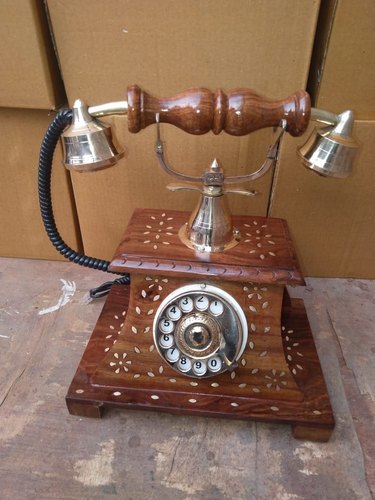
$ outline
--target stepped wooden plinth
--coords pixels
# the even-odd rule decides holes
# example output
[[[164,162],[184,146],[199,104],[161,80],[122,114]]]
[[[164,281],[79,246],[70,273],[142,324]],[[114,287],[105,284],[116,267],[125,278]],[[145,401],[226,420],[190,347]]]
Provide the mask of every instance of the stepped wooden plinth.
[[[189,214],[184,212],[152,210],[137,210],[131,220],[111,265],[112,271],[131,272],[131,287],[115,285],[111,290],[68,392],[66,400],[70,414],[99,418],[106,407],[164,411],[174,413],[222,417],[292,424],[294,437],[327,442],[334,428],[334,420],[320,364],[304,306],[303,301],[289,298],[285,285],[304,284],[284,220],[259,217],[234,217],[234,224],[241,234],[241,243],[227,252],[212,254],[199,254],[183,245],[178,238],[178,230],[189,219]],[[185,285],[194,283],[217,286],[227,292],[239,303],[245,314],[249,332],[247,345],[235,369],[208,378],[193,378],[178,372],[165,362],[154,346],[152,328],[154,316],[161,302],[174,290]]]

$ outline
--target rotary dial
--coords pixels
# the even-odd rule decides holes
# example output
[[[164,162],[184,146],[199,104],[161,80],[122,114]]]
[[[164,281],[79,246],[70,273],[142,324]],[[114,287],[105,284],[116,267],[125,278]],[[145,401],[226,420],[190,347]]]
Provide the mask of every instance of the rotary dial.
[[[163,359],[174,369],[189,376],[199,378],[212,376],[225,371],[233,367],[245,348],[247,337],[247,323],[243,312],[239,304],[226,292],[220,288],[204,284],[183,286],[173,292],[162,302],[155,315],[153,329],[155,345]]]

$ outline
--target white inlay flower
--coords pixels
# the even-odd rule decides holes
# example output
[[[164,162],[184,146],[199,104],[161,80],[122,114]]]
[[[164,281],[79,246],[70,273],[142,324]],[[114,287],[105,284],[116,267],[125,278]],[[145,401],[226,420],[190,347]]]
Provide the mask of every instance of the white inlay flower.
[[[277,370],[273,369],[268,373],[270,374],[265,375],[266,383],[266,387],[270,389],[276,389],[276,391],[280,391],[281,389],[287,385],[287,383],[285,379],[285,372],[283,371],[278,372]]]
[[[252,256],[257,257],[263,260],[270,257],[275,257],[276,255],[272,246],[276,244],[271,233],[270,235],[267,229],[267,224],[259,225],[257,221],[253,220],[251,224],[244,224],[245,230],[245,238],[244,243],[250,243],[251,248],[249,252]]]
[[[160,244],[167,245],[171,245],[168,237],[173,236],[173,227],[174,226],[170,225],[174,217],[167,217],[167,213],[163,212],[158,220],[155,216],[151,216],[151,221],[148,225],[147,223],[143,234],[145,237],[144,244],[151,245],[154,250],[158,249]]]
[[[127,353],[119,353],[115,352],[113,356],[113,360],[109,362],[109,366],[113,369],[116,374],[118,374],[123,371],[127,372],[130,370],[129,369],[126,365],[125,358],[127,357]]]
[[[249,303],[248,307],[251,312],[256,313],[261,312],[261,310],[266,310],[270,305],[268,298],[269,296],[267,287],[262,285],[251,282],[250,281],[247,285],[243,286],[243,291],[246,293]],[[254,325],[256,330],[255,323],[251,323],[251,327],[252,331],[256,331],[252,325]]]
[[[299,342],[295,340],[294,330],[288,329],[284,326],[282,326],[282,333],[284,345],[286,347],[287,357],[286,355],[288,365],[294,375],[296,375],[298,370],[303,371],[303,361],[304,356]]]

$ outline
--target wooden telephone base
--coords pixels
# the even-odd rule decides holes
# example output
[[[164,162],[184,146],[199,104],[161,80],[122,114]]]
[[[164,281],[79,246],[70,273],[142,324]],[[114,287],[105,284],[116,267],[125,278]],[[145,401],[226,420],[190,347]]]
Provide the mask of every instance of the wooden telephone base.
[[[163,411],[171,413],[221,417],[291,424],[296,438],[327,442],[334,427],[334,419],[320,364],[302,300],[290,299],[285,286],[305,284],[298,265],[285,221],[271,218],[238,216],[233,218],[234,226],[241,232],[241,241],[236,247],[224,253],[198,254],[181,243],[177,233],[189,217],[188,212],[145,210],[135,211],[111,264],[111,271],[131,272],[131,287],[114,285],[108,297],[66,396],[67,406],[71,414],[90,417],[101,417],[103,410],[110,407]],[[226,291],[239,303],[245,314],[249,333],[246,347],[235,369],[208,378],[192,378],[176,371],[159,355],[153,341],[152,325],[155,313],[162,301],[176,288],[193,283],[214,285]]]

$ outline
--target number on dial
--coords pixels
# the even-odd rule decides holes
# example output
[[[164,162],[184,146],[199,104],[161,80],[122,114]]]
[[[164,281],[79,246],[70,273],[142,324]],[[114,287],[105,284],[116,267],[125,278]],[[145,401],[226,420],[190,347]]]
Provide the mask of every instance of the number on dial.
[[[219,316],[223,313],[224,309],[223,303],[222,302],[218,300],[215,300],[210,303],[209,310],[214,316]]]
[[[183,372],[187,372],[190,371],[191,367],[192,366],[191,361],[188,357],[184,356],[181,356],[177,364],[179,370]]]
[[[167,316],[173,321],[177,321],[181,316],[181,311],[175,304],[167,309]]]
[[[180,300],[179,305],[182,311],[185,313],[191,312],[193,309],[193,301],[190,297],[186,296]]]
[[[216,356],[208,360],[208,366],[211,372],[216,372],[220,371],[222,363],[220,358],[217,356]]]
[[[199,296],[195,299],[195,305],[196,309],[200,311],[204,311],[208,308],[209,304],[209,300],[207,296],[203,295]]]
[[[202,360],[203,361],[195,361],[193,364],[193,370],[194,374],[199,375],[197,376],[202,376],[206,373],[207,369],[207,367],[206,362]]]
[[[173,336],[169,334],[164,334],[160,337],[159,342],[160,346],[163,348],[169,348],[173,345],[174,341]]]
[[[174,327],[174,323],[170,319],[164,318],[166,319],[162,319],[159,324],[159,327],[162,333],[170,333],[173,331]]]
[[[166,359],[172,363],[176,362],[179,359],[180,353],[178,349],[173,347],[173,348],[168,349],[168,350],[166,353]]]

